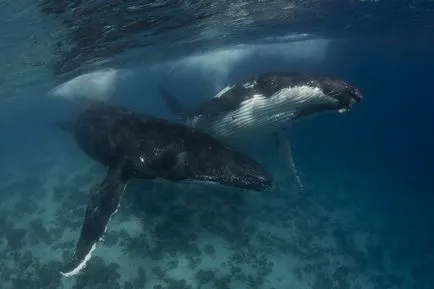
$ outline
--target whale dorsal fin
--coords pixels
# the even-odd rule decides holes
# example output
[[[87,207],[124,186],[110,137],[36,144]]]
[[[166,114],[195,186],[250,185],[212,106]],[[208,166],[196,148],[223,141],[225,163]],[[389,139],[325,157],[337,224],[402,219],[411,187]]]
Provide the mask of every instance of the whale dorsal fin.
[[[171,113],[179,117],[188,117],[189,113],[187,109],[181,101],[172,94],[165,89],[163,87],[159,86],[159,93],[165,104],[169,109]]]
[[[130,178],[124,169],[124,162],[121,162],[114,167],[109,168],[105,178],[98,189],[91,197],[86,209],[85,218],[79,239],[72,257],[68,263],[64,267],[61,273],[65,276],[71,276],[77,274],[80,270],[84,268],[91,255],[92,251],[96,248],[97,242],[101,240],[111,216],[116,212],[127,183]]]

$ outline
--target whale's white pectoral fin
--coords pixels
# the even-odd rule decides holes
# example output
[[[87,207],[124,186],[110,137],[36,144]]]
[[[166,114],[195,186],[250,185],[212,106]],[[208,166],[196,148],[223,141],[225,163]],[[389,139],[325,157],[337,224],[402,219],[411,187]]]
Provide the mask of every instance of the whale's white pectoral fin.
[[[60,273],[64,276],[69,277],[78,274],[84,268],[91,257],[91,253],[95,250],[97,244],[102,238],[106,230],[107,225],[110,219],[116,212],[119,206],[120,201],[128,181],[129,177],[124,174],[122,163],[109,169],[105,178],[97,191],[93,193],[86,209],[85,219],[82,228],[80,236],[73,255],[64,266]]]
[[[293,158],[292,149],[291,147],[289,138],[282,133],[284,132],[280,132],[275,134],[276,140],[276,144],[278,147],[279,154],[282,155],[282,156],[292,175],[296,183],[297,189],[300,193],[301,192],[305,189],[304,188]]]

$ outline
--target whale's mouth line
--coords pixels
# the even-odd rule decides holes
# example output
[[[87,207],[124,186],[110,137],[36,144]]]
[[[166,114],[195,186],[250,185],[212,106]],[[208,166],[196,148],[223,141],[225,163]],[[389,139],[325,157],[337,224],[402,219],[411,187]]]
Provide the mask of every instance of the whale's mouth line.
[[[344,113],[348,112],[352,110],[352,106],[357,103],[359,102],[359,100],[355,98],[351,98],[348,104],[345,105],[347,106],[338,109],[339,114],[340,113]]]
[[[338,109],[338,112],[341,113],[346,113],[350,111],[351,111],[351,107],[345,107],[347,108],[342,108]]]

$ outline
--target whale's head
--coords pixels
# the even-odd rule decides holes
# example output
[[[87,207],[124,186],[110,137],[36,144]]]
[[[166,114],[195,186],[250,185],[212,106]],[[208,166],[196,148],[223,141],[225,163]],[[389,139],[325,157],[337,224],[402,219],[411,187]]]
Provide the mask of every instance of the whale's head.
[[[272,185],[272,178],[265,168],[253,159],[241,153],[230,150],[226,150],[224,151],[216,152],[215,154],[211,153],[207,156],[203,155],[198,159],[197,159],[194,176],[194,180],[204,181],[221,184],[222,185],[247,189],[257,191],[262,191],[268,188]]]
[[[335,100],[335,104],[331,107],[339,112],[346,112],[351,110],[353,105],[361,102],[363,98],[361,93],[358,88],[351,85],[347,82],[343,80],[330,78],[320,78],[316,81],[319,87],[326,96],[331,98]]]
[[[295,110],[297,119],[316,115],[325,112],[339,112],[341,113],[350,111],[354,105],[361,102],[363,98],[359,89],[342,79],[326,77],[314,75],[308,75],[296,74],[287,77],[288,87],[284,89],[289,108]]]
[[[185,152],[178,154],[178,159],[180,158],[185,166],[185,180],[211,183],[257,191],[262,191],[272,186],[272,178],[268,171],[258,162],[244,153],[232,149],[219,143],[214,142],[206,145],[197,143],[195,147],[189,152]]]
[[[148,141],[143,141],[133,145],[134,150],[128,163],[129,172],[135,177],[144,178],[162,178],[178,182],[185,182],[218,184],[226,186],[248,189],[256,191],[262,191],[272,186],[272,178],[266,169],[254,159],[242,152],[235,150],[207,134],[198,131],[192,130],[188,132],[185,129],[184,132],[177,131],[183,137],[178,139],[176,134],[169,135],[170,142],[163,144],[153,141],[150,146]]]

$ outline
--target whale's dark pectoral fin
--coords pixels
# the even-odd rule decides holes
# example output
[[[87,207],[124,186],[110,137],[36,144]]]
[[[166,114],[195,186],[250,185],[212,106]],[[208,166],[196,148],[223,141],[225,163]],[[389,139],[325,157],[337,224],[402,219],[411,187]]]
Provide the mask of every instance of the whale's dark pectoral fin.
[[[160,95],[164,102],[171,112],[172,113],[180,117],[186,117],[187,113],[187,111],[184,105],[173,95],[163,88],[163,87],[159,86],[159,91]]]
[[[87,262],[90,258],[92,252],[96,247],[97,242],[101,240],[111,216],[115,213],[119,205],[123,193],[129,178],[125,174],[123,170],[123,166],[121,165],[109,169],[105,178],[97,191],[92,196],[89,202],[86,210],[85,217],[80,236],[75,249],[73,256],[64,267],[61,273],[64,276],[68,277],[77,274],[80,270],[84,268]]]
[[[303,192],[304,188],[293,158],[292,150],[291,146],[290,141],[287,137],[282,134],[284,133],[279,133],[279,135],[275,138],[279,139],[280,146],[279,153],[282,154],[286,164],[289,168],[295,180],[298,192]]]

